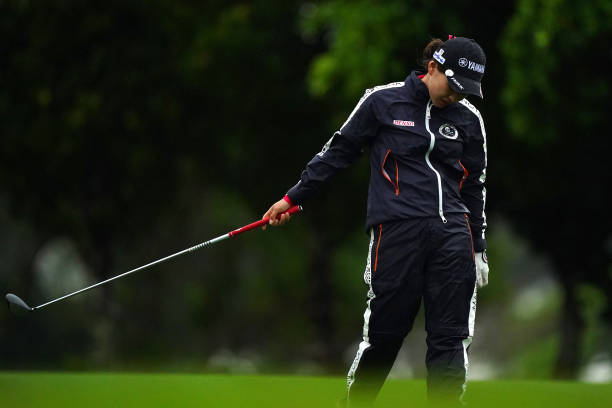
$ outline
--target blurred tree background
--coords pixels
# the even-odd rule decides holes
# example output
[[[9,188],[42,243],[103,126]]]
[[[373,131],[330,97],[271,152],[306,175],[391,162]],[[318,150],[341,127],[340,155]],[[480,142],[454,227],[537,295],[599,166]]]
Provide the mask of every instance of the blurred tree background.
[[[488,195],[490,285],[481,291],[472,356],[473,378],[510,377],[612,380],[612,225],[606,213],[611,208],[608,125],[612,64],[612,1],[596,0],[577,5],[566,0],[519,0],[501,3],[422,1],[170,1],[82,3],[81,1],[0,1],[0,292],[13,292],[36,305],[219,235],[260,217],[298,178],[303,167],[347,117],[365,88],[403,79],[417,66],[422,48],[431,38],[458,35],[477,39],[488,55],[483,101],[473,101],[485,116],[489,150]],[[217,371],[256,372],[345,373],[359,339],[366,293],[362,277],[368,243],[363,228],[369,166],[365,157],[335,179],[286,227],[251,233],[139,273],[20,319],[0,307],[0,369]],[[423,376],[424,336],[418,323],[408,338],[393,373],[399,376]]]

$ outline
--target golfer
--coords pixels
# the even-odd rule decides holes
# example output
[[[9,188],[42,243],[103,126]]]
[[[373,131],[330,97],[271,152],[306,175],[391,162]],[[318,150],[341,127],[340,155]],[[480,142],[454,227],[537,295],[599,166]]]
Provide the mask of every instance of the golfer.
[[[428,397],[459,400],[464,392],[468,366],[467,352],[473,336],[476,302],[476,288],[488,284],[488,269],[485,252],[485,197],[486,145],[485,128],[481,114],[465,97],[472,96],[483,98],[481,85],[486,59],[482,49],[472,38],[452,37],[446,41],[433,39],[423,51],[423,71],[414,71],[403,81],[368,89],[343,125],[305,167],[299,182],[263,215],[271,218],[270,225],[282,225],[290,219],[289,215],[276,216],[293,205],[305,203],[317,189],[339,170],[348,166],[357,158],[363,147],[369,148],[371,170],[368,196],[366,224],[370,237],[364,280],[367,285],[367,308],[364,314],[363,337],[347,376],[349,406],[368,405],[374,401],[392,366],[405,337],[411,329],[420,304],[424,302],[428,348],[426,357]]]

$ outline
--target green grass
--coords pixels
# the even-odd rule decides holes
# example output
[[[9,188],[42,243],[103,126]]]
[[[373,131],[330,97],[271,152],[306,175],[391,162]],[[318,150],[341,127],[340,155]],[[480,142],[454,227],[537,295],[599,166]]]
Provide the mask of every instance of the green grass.
[[[21,408],[40,407],[112,407],[204,407],[208,408],[257,407],[335,407],[336,400],[343,396],[345,387],[343,378],[276,376],[190,375],[173,374],[51,373],[37,373],[5,372],[0,374],[0,407],[17,407]],[[564,382],[492,381],[470,383],[466,395],[467,407],[511,407],[515,408],[532,407],[573,407],[602,408],[612,406],[612,384],[600,385]],[[376,407],[420,407],[425,405],[425,383],[421,380],[389,380],[383,389]]]

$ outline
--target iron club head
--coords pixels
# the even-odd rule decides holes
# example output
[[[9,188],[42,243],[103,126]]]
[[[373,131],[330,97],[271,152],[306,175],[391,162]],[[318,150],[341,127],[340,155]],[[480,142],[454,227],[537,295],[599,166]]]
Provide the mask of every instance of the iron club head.
[[[34,309],[27,305],[22,299],[15,295],[10,293],[7,293],[5,297],[7,301],[9,304],[9,309],[11,304],[13,304],[25,309],[29,311],[33,311]]]

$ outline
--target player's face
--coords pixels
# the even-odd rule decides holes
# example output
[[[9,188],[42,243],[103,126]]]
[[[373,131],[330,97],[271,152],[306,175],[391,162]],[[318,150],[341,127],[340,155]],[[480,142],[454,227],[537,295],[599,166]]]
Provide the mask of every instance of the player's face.
[[[455,92],[449,87],[447,78],[443,73],[439,71],[435,63],[433,61],[429,63],[428,71],[429,77],[428,84],[429,92],[433,105],[439,108],[443,108],[453,103],[459,102],[460,100],[464,99],[465,95]]]

